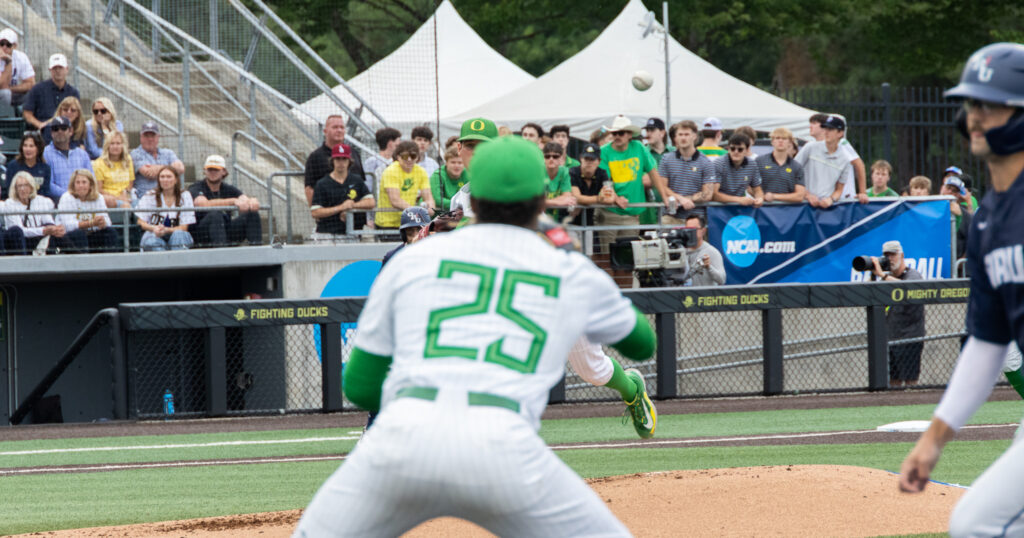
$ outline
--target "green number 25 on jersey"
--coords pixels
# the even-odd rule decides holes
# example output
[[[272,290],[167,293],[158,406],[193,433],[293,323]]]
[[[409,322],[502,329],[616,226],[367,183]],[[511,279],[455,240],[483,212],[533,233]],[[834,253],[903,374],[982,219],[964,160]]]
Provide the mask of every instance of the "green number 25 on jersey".
[[[506,270],[500,283],[496,282],[498,270],[489,266],[446,260],[442,260],[437,278],[451,279],[454,274],[459,273],[476,276],[479,280],[475,299],[468,303],[432,310],[429,316],[424,354],[424,358],[462,358],[475,360],[480,352],[477,348],[439,345],[443,322],[457,318],[487,313],[496,289],[499,296],[493,312],[508,319],[531,335],[532,339],[526,356],[522,358],[513,357],[502,351],[504,336],[487,345],[484,355],[484,361],[498,364],[523,373],[534,373],[548,335],[546,331],[513,307],[513,299],[517,291],[524,286],[539,287],[546,297],[558,298],[560,280],[556,277],[525,271]]]

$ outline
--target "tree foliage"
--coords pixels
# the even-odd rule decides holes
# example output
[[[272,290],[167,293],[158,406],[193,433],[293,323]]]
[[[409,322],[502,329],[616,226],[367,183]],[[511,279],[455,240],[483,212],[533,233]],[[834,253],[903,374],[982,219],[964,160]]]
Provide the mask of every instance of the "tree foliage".
[[[669,33],[683,45],[730,74],[766,89],[821,85],[874,85],[885,81],[898,85],[949,84],[970,52],[991,41],[1024,41],[1024,3],[1003,1],[967,2],[960,0],[898,0],[874,2],[855,0],[744,0],[728,3],[712,0],[673,0],[670,4]],[[533,75],[541,75],[588,45],[618,14],[626,2],[603,0],[452,0],[458,12],[490,46]],[[396,49],[434,12],[438,0],[272,0],[268,3],[346,79],[355,75]],[[647,0],[643,3],[661,19],[661,1]]]

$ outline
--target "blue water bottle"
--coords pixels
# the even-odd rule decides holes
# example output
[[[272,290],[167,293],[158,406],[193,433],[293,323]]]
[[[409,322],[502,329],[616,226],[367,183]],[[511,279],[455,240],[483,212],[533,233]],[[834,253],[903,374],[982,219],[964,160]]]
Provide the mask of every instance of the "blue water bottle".
[[[163,399],[164,415],[173,415],[175,411],[174,404],[174,399],[173,395],[168,388],[163,395]]]

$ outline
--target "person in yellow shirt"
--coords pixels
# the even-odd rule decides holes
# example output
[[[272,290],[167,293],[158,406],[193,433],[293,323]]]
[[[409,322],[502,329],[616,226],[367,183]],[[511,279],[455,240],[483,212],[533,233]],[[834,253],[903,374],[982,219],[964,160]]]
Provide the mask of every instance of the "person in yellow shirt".
[[[92,164],[100,192],[108,208],[127,207],[131,205],[130,190],[135,178],[133,162],[129,153],[126,149],[126,142],[124,133],[119,131],[113,131],[106,137],[101,156],[95,160]]]
[[[412,141],[400,142],[394,151],[395,159],[384,171],[381,177],[379,208],[394,208],[400,211],[377,212],[375,219],[377,228],[395,230],[396,234],[400,223],[401,210],[417,205],[420,201],[424,202],[429,212],[433,214],[435,210],[435,203],[430,189],[429,178],[425,170],[417,164],[420,156],[418,145]]]

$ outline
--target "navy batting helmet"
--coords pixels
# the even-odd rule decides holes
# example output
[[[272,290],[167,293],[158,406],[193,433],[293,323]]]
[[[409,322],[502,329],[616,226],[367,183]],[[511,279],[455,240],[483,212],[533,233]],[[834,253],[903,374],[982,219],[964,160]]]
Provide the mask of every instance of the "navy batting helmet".
[[[959,84],[944,93],[945,97],[952,99],[973,99],[1018,108],[1015,114],[1002,126],[988,130],[985,135],[992,152],[998,155],[1004,155],[1024,151],[1024,77],[1024,45],[1015,43],[995,43],[981,48],[972,55],[964,67]],[[965,137],[969,137],[966,126],[966,114],[961,110],[956,120],[958,128]]]

